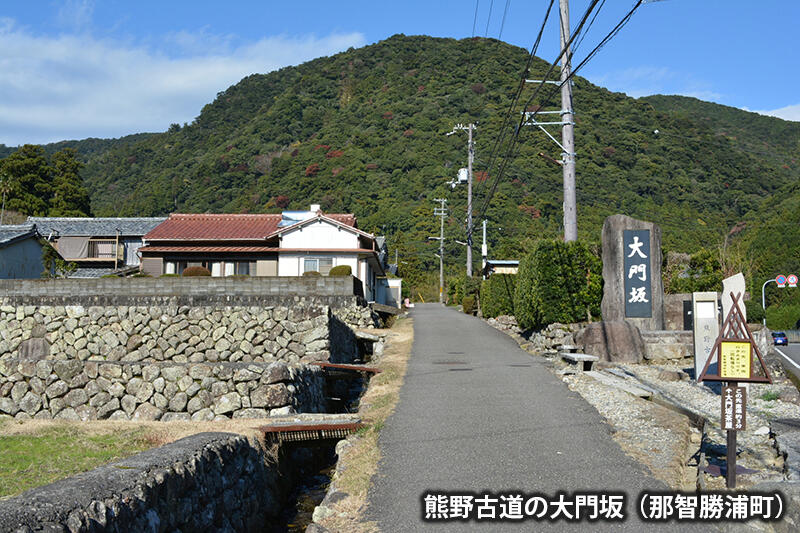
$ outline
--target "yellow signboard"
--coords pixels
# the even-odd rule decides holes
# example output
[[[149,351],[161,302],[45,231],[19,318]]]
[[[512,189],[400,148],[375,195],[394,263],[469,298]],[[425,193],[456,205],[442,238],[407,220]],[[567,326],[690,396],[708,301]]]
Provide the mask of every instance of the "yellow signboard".
[[[720,378],[733,380],[738,379],[746,379],[751,377],[751,344],[748,342],[737,342],[723,341],[720,346],[719,369]]]

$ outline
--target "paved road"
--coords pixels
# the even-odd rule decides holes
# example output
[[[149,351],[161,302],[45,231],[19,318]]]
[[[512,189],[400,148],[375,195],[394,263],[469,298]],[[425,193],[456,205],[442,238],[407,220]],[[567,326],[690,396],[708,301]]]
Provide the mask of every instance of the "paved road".
[[[795,343],[791,343],[786,346],[774,347],[779,354],[783,356],[784,366],[787,370],[793,372],[796,377],[800,378],[800,344]]]
[[[415,336],[412,354],[397,410],[388,420],[379,440],[383,456],[375,484],[369,495],[368,519],[377,521],[383,533],[437,530],[452,531],[630,530],[663,529],[639,522],[636,515],[637,496],[644,489],[666,490],[664,486],[649,476],[612,441],[610,430],[595,410],[546,368],[543,360],[524,353],[513,340],[477,319],[434,304],[420,305],[414,310]],[[627,520],[623,523],[518,522],[514,523],[423,523],[421,494],[427,489],[446,491],[539,492],[552,497],[559,491],[625,491]],[[683,531],[693,528],[688,524],[668,527]]]

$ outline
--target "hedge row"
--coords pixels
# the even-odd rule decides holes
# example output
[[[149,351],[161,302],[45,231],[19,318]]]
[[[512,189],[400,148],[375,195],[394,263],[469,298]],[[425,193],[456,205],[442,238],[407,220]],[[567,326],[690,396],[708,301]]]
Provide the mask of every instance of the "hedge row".
[[[583,242],[543,241],[536,242],[533,248],[520,262],[514,295],[514,314],[518,323],[524,328],[539,328],[555,322],[568,323],[581,321],[600,316],[600,304],[602,297],[602,262]]]
[[[514,295],[517,275],[507,274],[495,274],[483,281],[480,292],[480,304],[482,315],[486,318],[491,318],[503,315],[514,315]]]

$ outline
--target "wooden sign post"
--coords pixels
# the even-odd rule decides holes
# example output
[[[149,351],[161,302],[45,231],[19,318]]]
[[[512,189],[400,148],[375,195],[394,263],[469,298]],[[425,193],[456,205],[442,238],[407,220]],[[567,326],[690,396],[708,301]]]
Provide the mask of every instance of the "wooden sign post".
[[[749,382],[772,383],[772,379],[758,347],[749,328],[739,305],[740,293],[735,295],[731,292],[732,305],[704,367],[697,381],[710,381],[725,382],[722,392],[721,409],[721,428],[727,431],[727,451],[726,484],[727,488],[736,488],[736,449],[737,431],[746,429],[746,389],[737,385],[741,382]],[[755,375],[753,365],[753,353],[757,358],[763,375]],[[715,356],[717,361],[716,373],[710,373],[709,368]]]

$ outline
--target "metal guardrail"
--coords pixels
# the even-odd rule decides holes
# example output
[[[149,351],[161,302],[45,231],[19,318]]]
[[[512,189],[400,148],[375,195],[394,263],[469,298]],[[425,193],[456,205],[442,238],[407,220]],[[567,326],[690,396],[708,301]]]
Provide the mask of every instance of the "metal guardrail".
[[[788,340],[791,343],[800,343],[800,330],[780,330],[785,332]]]

